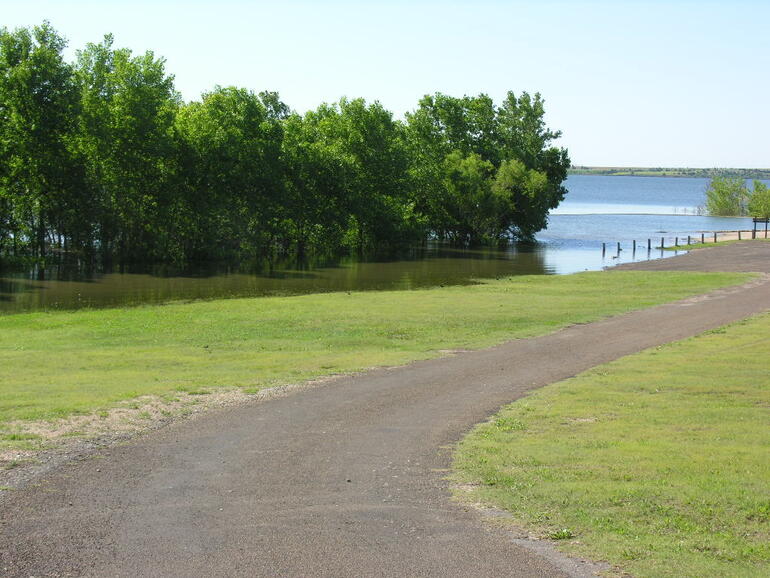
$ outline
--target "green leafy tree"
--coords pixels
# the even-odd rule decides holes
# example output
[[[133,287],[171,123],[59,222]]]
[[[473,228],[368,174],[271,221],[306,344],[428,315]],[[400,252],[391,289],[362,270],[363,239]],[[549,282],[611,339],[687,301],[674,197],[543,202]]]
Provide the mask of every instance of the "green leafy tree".
[[[298,244],[305,245],[301,238],[312,230],[338,231],[340,219],[346,220],[341,244],[358,251],[371,250],[383,252],[419,239],[422,231],[411,196],[412,187],[408,172],[409,156],[405,145],[402,125],[393,120],[392,115],[378,103],[368,104],[362,99],[341,99],[339,103],[323,105],[301,117],[294,115],[287,124],[287,139],[284,146],[293,215],[288,217],[296,226]]]
[[[758,180],[753,180],[753,190],[749,199],[748,206],[749,213],[752,217],[765,219],[770,218],[770,188],[764,183]]]
[[[338,104],[339,111],[337,133],[342,151],[351,159],[354,169],[350,186],[350,210],[356,235],[356,245],[360,249],[388,250],[414,241],[419,230],[419,223],[414,214],[411,193],[411,182],[408,176],[409,159],[403,136],[403,128],[379,102],[368,104],[362,99],[347,100],[343,98]]]
[[[553,186],[544,172],[528,168],[518,159],[503,161],[496,174],[492,189],[499,199],[499,237],[507,235],[524,240],[531,240],[536,232],[546,227],[548,211],[556,206],[554,199],[550,194]]]
[[[732,177],[716,176],[711,179],[710,184],[706,191],[706,208],[709,214],[717,216],[738,216],[746,214],[748,195],[745,179],[738,177]]]
[[[498,131],[500,149],[504,160],[518,160],[529,170],[538,172],[545,176],[545,184],[540,176],[532,176],[532,184],[529,188],[528,204],[531,209],[525,210],[520,202],[521,211],[512,226],[526,238],[530,238],[547,225],[547,215],[549,210],[556,208],[563,199],[567,192],[563,184],[567,177],[570,161],[567,150],[553,145],[553,141],[561,137],[561,132],[548,130],[544,118],[545,112],[543,99],[538,92],[533,97],[524,91],[518,98],[510,91],[498,111],[499,127]]]
[[[406,140],[412,161],[409,171],[415,190],[414,198],[416,211],[422,214],[429,227],[437,238],[461,242],[452,230],[452,219],[448,214],[446,185],[449,181],[444,170],[454,162],[447,165],[446,158],[455,151],[464,157],[475,153],[481,160],[490,162],[496,167],[500,161],[498,142],[496,109],[492,100],[485,93],[476,97],[466,96],[458,98],[440,93],[424,96],[420,101],[416,110],[406,115]]]
[[[294,114],[276,93],[217,87],[197,101],[183,105],[163,61],[149,52],[135,56],[129,49],[114,49],[112,35],[79,51],[74,67],[62,61],[64,42],[47,23],[34,29],[0,30],[0,252],[19,245],[43,256],[52,244],[126,261],[182,261],[267,255],[279,251],[389,250],[433,237],[468,245],[529,238],[546,225],[548,212],[564,197],[568,152],[552,145],[560,134],[545,127],[542,97],[509,93],[500,108],[486,95],[454,97],[438,93],[424,97],[403,124],[379,103],[345,98],[302,115]]]
[[[77,77],[82,105],[77,147],[86,168],[87,179],[99,208],[97,231],[100,248],[105,255],[117,254],[121,261],[170,258],[174,252],[177,160],[174,120],[181,97],[174,91],[173,78],[165,73],[165,60],[156,58],[151,51],[135,57],[129,49],[112,49],[113,38],[108,34],[100,44],[90,44],[78,54]]]
[[[444,185],[446,192],[443,217],[444,227],[443,236],[453,241],[468,245],[477,245],[497,237],[499,233],[498,226],[500,210],[499,199],[492,191],[492,178],[494,167],[491,162],[483,160],[480,155],[473,153],[466,155],[459,151],[453,151],[444,160]]]
[[[474,97],[466,96],[458,98],[439,93],[427,95],[420,100],[417,110],[407,115],[407,120],[419,146],[428,154],[433,156],[435,161],[440,162],[452,151],[459,151],[465,155],[472,153],[478,154],[483,159],[499,165],[498,130],[497,110],[491,98],[484,94]]]
[[[457,161],[454,157],[447,165],[446,161],[456,150],[461,156],[476,155],[500,172],[494,191],[502,201],[497,203],[497,234],[487,230],[461,235],[456,238],[503,240],[507,238],[531,239],[535,233],[546,226],[548,211],[557,206],[567,192],[563,185],[570,163],[567,151],[552,144],[561,133],[548,130],[544,120],[544,103],[539,94],[524,93],[518,98],[510,91],[501,106],[497,108],[488,96],[455,98],[440,94],[424,97],[416,111],[407,115],[407,140],[414,163],[410,169],[419,192],[416,205],[425,215],[436,237],[456,239],[450,231],[452,218],[448,213],[448,207],[453,205],[452,192],[446,187],[453,179],[447,179],[446,169]],[[524,171],[525,178],[520,178],[519,171]],[[513,161],[519,164],[505,166]]]
[[[278,117],[281,109],[277,96],[268,100],[269,108],[251,91],[234,87],[218,88],[204,95],[201,101],[188,104],[178,114],[177,127],[182,141],[186,182],[186,201],[185,220],[189,234],[185,235],[187,254],[197,258],[223,257],[269,250],[279,231],[283,184],[283,167],[281,157],[283,128]]]
[[[77,188],[75,168],[67,144],[74,125],[77,103],[71,68],[61,57],[66,41],[47,22],[31,29],[0,30],[0,206],[5,214],[0,220],[0,243],[12,237],[14,245],[29,243],[36,255],[45,256],[48,246],[67,225],[69,198]]]
[[[350,221],[350,184],[355,170],[353,158],[342,150],[336,138],[329,138],[327,134],[331,130],[323,126],[336,123],[337,112],[331,107],[324,106],[303,116],[292,113],[284,122],[283,156],[285,169],[285,193],[283,206],[284,212],[283,217],[285,249],[294,248],[300,256],[304,256],[310,247],[322,251],[334,251],[342,245]]]

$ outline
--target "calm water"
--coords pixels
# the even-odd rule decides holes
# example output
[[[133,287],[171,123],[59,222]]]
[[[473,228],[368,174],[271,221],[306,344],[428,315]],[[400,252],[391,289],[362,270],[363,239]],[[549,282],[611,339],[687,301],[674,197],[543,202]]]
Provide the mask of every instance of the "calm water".
[[[647,214],[690,215],[700,213],[705,202],[705,192],[710,179],[699,178],[572,175],[568,179],[566,185],[570,192],[561,204],[552,214]]]
[[[362,262],[346,258],[329,265],[303,269],[287,264],[277,266],[271,271],[248,273],[236,272],[192,275],[104,274],[90,278],[65,281],[30,279],[19,276],[0,278],[0,311],[8,312],[43,309],[99,307],[184,300],[273,295],[289,295],[335,291],[366,290],[410,289],[447,285],[471,284],[476,279],[528,274],[552,274],[556,271],[545,266],[543,248],[514,248],[508,251],[481,250],[466,251],[435,247],[410,260],[378,262]]]
[[[312,293],[330,291],[384,289],[412,289],[441,285],[469,284],[478,279],[527,274],[564,274],[586,270],[597,270],[617,263],[669,257],[672,253],[646,249],[648,238],[658,247],[663,236],[668,247],[676,238],[722,230],[751,229],[751,219],[719,218],[700,216],[708,180],[690,178],[571,176],[566,183],[570,194],[551,216],[548,229],[538,234],[538,245],[504,250],[465,251],[434,247],[421,251],[412,259],[387,262],[358,262],[346,259],[309,268],[288,264],[275,266],[272,270],[246,273],[233,271],[201,272],[183,275],[160,272],[153,274],[106,274],[89,277],[64,277],[64,272],[54,271],[0,274],[0,313],[47,309],[69,309],[212,298]],[[639,250],[632,251],[632,240],[637,240]],[[607,251],[602,255],[602,243],[607,243]],[[618,241],[623,249],[617,252]]]

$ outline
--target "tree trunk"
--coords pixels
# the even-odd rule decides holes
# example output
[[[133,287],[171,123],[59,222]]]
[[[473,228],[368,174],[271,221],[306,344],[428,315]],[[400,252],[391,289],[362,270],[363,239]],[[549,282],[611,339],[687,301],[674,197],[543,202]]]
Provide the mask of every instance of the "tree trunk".
[[[45,226],[44,219],[41,213],[38,220],[37,236],[38,256],[41,258],[45,258]]]

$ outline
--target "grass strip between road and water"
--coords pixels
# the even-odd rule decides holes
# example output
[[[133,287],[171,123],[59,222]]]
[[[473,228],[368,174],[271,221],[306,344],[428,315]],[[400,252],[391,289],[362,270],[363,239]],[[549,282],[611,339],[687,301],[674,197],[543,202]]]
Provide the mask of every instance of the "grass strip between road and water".
[[[339,293],[210,301],[112,309],[26,313],[0,317],[0,448],[36,445],[19,424],[92,413],[141,396],[164,396],[170,399],[180,393],[204,394],[225,387],[236,387],[252,393],[266,387],[440,356],[447,350],[481,348],[512,339],[544,334],[571,324],[585,322],[682,298],[749,279],[748,274],[614,271],[561,276],[522,276],[465,286],[406,291]]]
[[[505,509],[512,514],[509,522],[533,535],[559,540],[567,552],[613,563],[618,570],[637,576],[770,576],[770,439],[767,432],[770,421],[770,315],[766,314],[697,337],[659,347],[589,370],[573,379],[548,386],[512,404],[467,436],[459,445],[454,462],[460,499]]]

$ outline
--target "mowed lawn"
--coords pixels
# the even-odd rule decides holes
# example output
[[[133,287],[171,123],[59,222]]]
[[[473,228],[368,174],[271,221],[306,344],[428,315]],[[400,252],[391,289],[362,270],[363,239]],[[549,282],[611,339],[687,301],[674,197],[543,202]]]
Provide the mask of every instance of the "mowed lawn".
[[[409,291],[341,293],[194,302],[130,308],[30,313],[0,316],[0,431],[11,420],[43,420],[103,409],[117,402],[146,394],[165,395],[179,391],[204,392],[222,386],[237,386],[252,392],[270,385],[297,382],[321,376],[439,356],[445,349],[485,347],[509,339],[543,334],[565,326],[665,302],[746,280],[746,274],[657,273],[613,271],[563,276],[526,276],[468,286]]]
[[[770,313],[680,342],[656,348],[593,369],[573,379],[549,386],[507,407],[488,423],[479,426],[461,443],[455,457],[458,480],[465,484],[461,499],[484,502],[510,511],[514,523],[534,533],[561,541],[567,551],[606,561],[635,576],[770,576]]]

